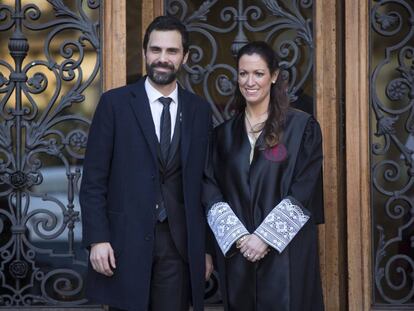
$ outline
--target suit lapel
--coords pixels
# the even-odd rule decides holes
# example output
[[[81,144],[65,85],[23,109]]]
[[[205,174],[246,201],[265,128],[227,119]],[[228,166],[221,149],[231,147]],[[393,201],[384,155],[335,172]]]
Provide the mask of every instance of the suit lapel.
[[[157,146],[158,140],[156,135],[155,128],[147,95],[144,86],[145,78],[141,78],[138,82],[131,86],[131,93],[132,97],[129,103],[132,109],[144,136],[146,140],[154,160],[157,162]]]
[[[181,127],[181,144],[182,168],[186,167],[187,159],[190,145],[191,141],[191,136],[194,118],[194,114],[196,109],[196,104],[192,103],[188,100],[188,96],[186,95],[184,90],[179,86],[178,99],[181,105],[182,118]]]

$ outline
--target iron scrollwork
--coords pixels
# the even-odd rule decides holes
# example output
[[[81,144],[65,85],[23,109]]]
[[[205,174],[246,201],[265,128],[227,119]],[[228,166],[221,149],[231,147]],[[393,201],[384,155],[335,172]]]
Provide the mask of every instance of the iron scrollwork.
[[[194,43],[190,47],[190,59],[184,67],[185,73],[181,80],[185,88],[200,94],[210,102],[216,123],[220,123],[229,117],[229,107],[237,80],[234,58],[240,48],[251,40],[264,40],[272,45],[277,53],[284,76],[289,78],[289,93],[291,101],[297,101],[299,92],[312,77],[313,60],[314,51],[312,21],[313,0],[280,1],[276,0],[249,1],[238,0],[234,6],[225,1],[211,0],[204,1],[198,6],[197,1],[165,0],[166,13],[177,17],[185,23]]]
[[[371,44],[373,48],[371,56],[371,122],[378,128],[372,137],[372,185],[374,236],[374,280],[375,284],[374,303],[379,305],[414,306],[414,195],[413,189],[414,181],[414,48],[414,7],[412,1],[384,0],[372,1],[370,14],[372,39]],[[374,61],[374,55],[377,56],[378,61]],[[382,59],[377,55],[385,55]]]
[[[79,212],[75,208],[75,198],[81,173],[77,161],[83,159],[90,119],[73,112],[73,107],[85,102],[84,90],[97,80],[100,66],[100,49],[99,18],[91,19],[89,12],[100,10],[101,0],[73,0],[70,8],[61,0],[47,0],[48,4],[54,11],[52,20],[42,21],[43,13],[37,4],[32,3],[22,6],[21,0],[16,0],[14,5],[0,4],[0,32],[12,32],[8,44],[10,55],[14,62],[14,67],[4,59],[0,60],[0,195],[1,202],[0,211],[0,287],[0,306],[59,305],[76,305],[88,303],[82,294],[83,286],[83,272],[87,262],[79,259],[75,249],[74,231],[80,220]],[[61,167],[67,183],[67,191],[64,199],[41,190],[42,183],[49,177],[42,167],[46,162]],[[41,59],[26,59],[30,50],[29,40],[26,33],[46,33],[46,37],[41,41],[43,54]],[[58,258],[61,265],[66,260],[65,269],[51,265],[43,266],[38,262],[43,257]],[[36,241],[52,241],[63,238],[66,250],[56,250]],[[86,53],[95,55],[88,72],[82,67]],[[41,208],[32,207],[34,199],[43,202]],[[60,34],[75,33],[74,38],[65,34],[63,42],[58,40]],[[39,93],[47,103],[40,106]]]

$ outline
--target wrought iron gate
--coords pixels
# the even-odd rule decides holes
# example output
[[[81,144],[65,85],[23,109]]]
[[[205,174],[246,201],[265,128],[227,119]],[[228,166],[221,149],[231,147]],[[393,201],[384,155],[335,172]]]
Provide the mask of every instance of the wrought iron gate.
[[[20,0],[2,1],[0,7],[0,98],[0,306],[58,305],[62,306],[86,304],[87,300],[83,298],[83,276],[86,269],[86,252],[79,247],[80,237],[80,218],[77,194],[81,163],[87,138],[87,131],[100,89],[100,37],[99,32],[101,0],[85,0],[67,1],[57,0],[39,1],[25,4]]]
[[[52,0],[31,2],[4,0],[0,6],[0,76],[0,306],[68,305],[84,305],[88,303],[83,296],[83,276],[86,268],[87,254],[79,247],[80,235],[80,217],[77,196],[80,172],[90,119],[100,92],[100,26],[102,4],[100,0]],[[308,111],[313,112],[313,76],[314,50],[312,21],[313,15],[313,0],[273,0],[203,1],[165,0],[166,13],[178,16],[189,28],[192,37],[191,56],[181,80],[185,87],[207,98],[213,105],[215,120],[218,124],[229,116],[228,107],[237,79],[233,55],[248,41],[262,39],[272,43],[281,60],[280,64],[290,78],[290,95],[293,103]],[[208,289],[209,301],[217,300],[217,283],[213,281]]]
[[[370,54],[371,76],[370,82],[371,104],[371,157],[372,187],[371,194],[373,222],[373,270],[374,288],[373,299],[374,305],[393,309],[414,308],[414,302],[414,140],[414,5],[412,1],[380,0],[371,1],[370,25],[371,29],[371,50]]]

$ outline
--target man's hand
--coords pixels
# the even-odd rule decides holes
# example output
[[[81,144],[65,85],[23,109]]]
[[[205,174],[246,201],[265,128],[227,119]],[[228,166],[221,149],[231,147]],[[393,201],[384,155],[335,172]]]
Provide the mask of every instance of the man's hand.
[[[266,243],[259,237],[254,234],[251,234],[239,244],[240,251],[246,259],[252,262],[255,262],[263,258],[269,252],[268,245],[267,243]]]
[[[205,280],[208,281],[210,277],[210,276],[214,269],[212,257],[210,254],[206,254],[205,257],[205,266],[206,264],[205,273]]]
[[[109,242],[100,243],[92,244],[90,252],[90,259],[93,269],[99,273],[108,276],[113,276],[113,271],[116,267],[115,261],[114,252]]]

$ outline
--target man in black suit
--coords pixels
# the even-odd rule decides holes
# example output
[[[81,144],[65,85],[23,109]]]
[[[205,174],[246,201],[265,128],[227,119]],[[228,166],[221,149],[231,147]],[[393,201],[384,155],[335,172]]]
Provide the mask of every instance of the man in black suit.
[[[90,250],[90,262],[85,293],[91,300],[125,310],[181,311],[188,310],[191,300],[195,311],[203,311],[204,282],[212,271],[211,257],[205,253],[205,216],[200,201],[201,181],[205,158],[211,116],[208,103],[199,97],[182,89],[176,82],[176,73],[188,58],[188,32],[178,19],[161,15],[149,25],[144,38],[143,46],[148,76],[131,85],[108,91],[102,95],[90,128],[80,195],[83,229],[83,242]]]

